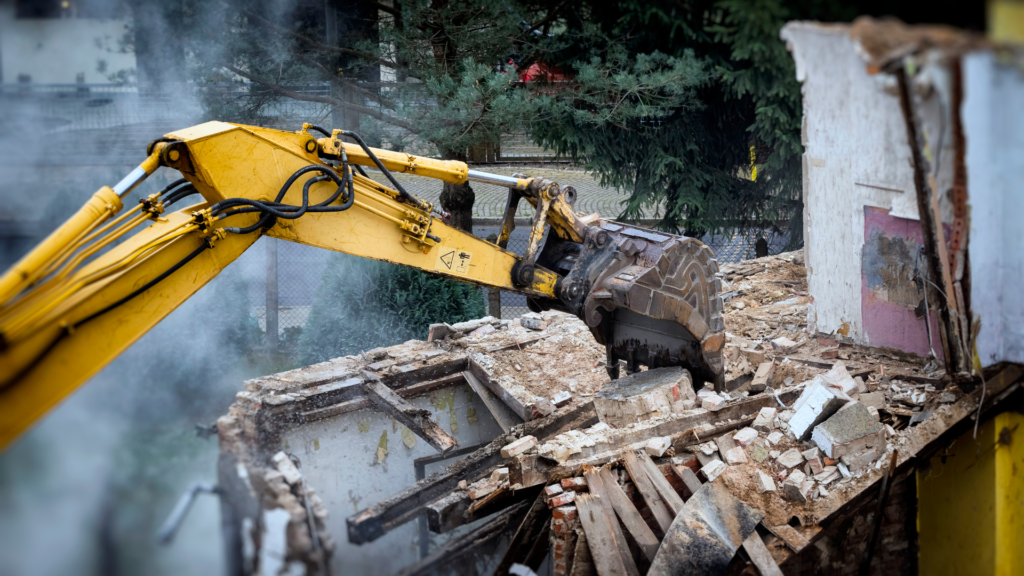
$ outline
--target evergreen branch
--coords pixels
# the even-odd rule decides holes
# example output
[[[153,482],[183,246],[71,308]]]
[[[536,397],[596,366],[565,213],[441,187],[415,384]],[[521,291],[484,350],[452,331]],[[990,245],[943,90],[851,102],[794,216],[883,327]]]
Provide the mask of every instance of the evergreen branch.
[[[232,65],[224,63],[223,67],[238,75],[252,82],[260,85],[282,96],[300,101],[323,103],[365,114],[378,120],[404,129],[414,134],[420,134],[419,130],[412,125],[399,119],[387,115],[375,109],[345,101],[338,98],[313,95],[290,90],[279,85],[246,72]]]

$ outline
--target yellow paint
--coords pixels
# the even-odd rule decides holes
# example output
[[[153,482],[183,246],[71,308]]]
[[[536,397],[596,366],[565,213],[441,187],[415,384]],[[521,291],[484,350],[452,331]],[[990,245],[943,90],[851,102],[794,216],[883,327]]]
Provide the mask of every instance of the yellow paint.
[[[444,273],[450,274],[467,275],[469,272],[472,260],[472,252],[457,249],[444,246],[438,246],[436,250],[437,256],[434,269]]]
[[[401,429],[401,437],[403,442],[407,448],[411,449],[415,446],[417,442],[417,438],[415,434],[408,428],[402,424]]]
[[[757,177],[756,155],[756,151],[755,146],[750,146],[750,155],[751,177],[751,181],[756,181]]]
[[[383,462],[385,458],[388,453],[388,438],[387,431],[386,429],[382,431],[382,434],[379,440],[378,447],[376,453],[377,463],[379,464]]]
[[[929,470],[917,474],[918,494],[918,516],[920,573],[943,575],[980,574],[1007,575],[1024,573],[1024,562],[1021,555],[1024,544],[1024,493],[1021,476],[1024,470],[1024,416],[1013,412],[1005,412],[979,426],[977,440],[973,439],[973,431],[969,431],[946,450],[949,455],[944,465],[940,456],[932,458]]]
[[[987,25],[989,38],[994,42],[1012,44],[1024,44],[1024,1],[1018,0],[990,0],[987,4]]]
[[[318,438],[315,438],[313,441],[314,449],[315,451],[320,449],[320,444]]]

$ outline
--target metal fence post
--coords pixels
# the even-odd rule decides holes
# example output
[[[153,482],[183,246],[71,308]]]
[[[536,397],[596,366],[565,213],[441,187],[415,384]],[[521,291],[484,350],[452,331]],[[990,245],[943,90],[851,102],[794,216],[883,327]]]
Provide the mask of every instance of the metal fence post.
[[[264,238],[267,243],[266,254],[266,281],[265,286],[266,304],[265,315],[266,341],[269,350],[277,350],[279,342],[279,303],[278,280],[278,250],[277,239],[268,236]]]

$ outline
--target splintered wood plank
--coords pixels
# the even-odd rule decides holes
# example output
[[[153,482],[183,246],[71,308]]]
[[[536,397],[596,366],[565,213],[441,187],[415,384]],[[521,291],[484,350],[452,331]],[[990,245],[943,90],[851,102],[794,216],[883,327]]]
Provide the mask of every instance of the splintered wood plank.
[[[657,491],[647,474],[645,469],[640,464],[632,450],[627,450],[623,455],[623,462],[637,489],[647,504],[663,534],[667,533],[673,519],[666,504]]]
[[[467,382],[473,390],[481,399],[502,430],[507,434],[515,424],[499,405],[500,401],[489,388],[488,388],[471,372],[467,370],[462,374]]]
[[[668,506],[673,518],[683,509],[684,502],[681,496],[677,493],[646,452],[638,452],[637,457],[640,464],[647,472],[649,477],[659,494]]]
[[[502,560],[494,572],[495,576],[506,576],[514,563],[525,564],[536,542],[545,531],[550,522],[551,514],[544,499],[543,491],[536,497],[531,507],[516,531]],[[531,569],[535,569],[539,566],[531,566]]]
[[[485,368],[472,360],[468,360],[468,371],[472,373],[481,383],[489,389],[518,416],[525,422],[533,419],[533,413],[520,399],[504,388],[497,382],[491,379]]]
[[[701,485],[701,483],[692,469],[687,466],[681,465],[673,465],[672,469],[675,473],[684,483],[691,496],[697,492]]]
[[[653,560],[656,554],[660,543],[654,533],[644,520],[639,512],[623,491],[608,468],[600,470],[600,476],[603,483],[603,496],[607,495],[617,515],[649,560]]]
[[[577,496],[575,501],[587,540],[588,546],[594,565],[599,576],[627,576],[627,572],[622,558],[619,553],[612,530],[610,521],[605,514],[599,496],[584,494]]]
[[[791,526],[783,524],[778,526],[765,526],[768,530],[785,542],[788,547],[795,552],[799,552],[809,544],[809,541],[801,534]]]
[[[373,374],[364,371],[365,380],[362,387],[370,400],[383,411],[408,428],[437,450],[443,453],[457,446],[457,441],[434,422],[430,418],[430,411],[413,406],[407,402],[386,386]]]
[[[743,545],[744,548],[762,576],[783,576],[783,574],[766,546],[757,531],[755,530],[744,540]]]
[[[590,552],[586,536],[582,529],[577,529],[577,539],[570,571],[568,576],[596,576],[596,572]]]
[[[611,499],[607,496],[603,480],[597,468],[587,467],[584,472],[584,477],[587,483],[591,495],[597,496],[611,529],[620,556],[627,573],[632,576],[639,576],[639,572],[628,546],[625,536],[617,519]]]

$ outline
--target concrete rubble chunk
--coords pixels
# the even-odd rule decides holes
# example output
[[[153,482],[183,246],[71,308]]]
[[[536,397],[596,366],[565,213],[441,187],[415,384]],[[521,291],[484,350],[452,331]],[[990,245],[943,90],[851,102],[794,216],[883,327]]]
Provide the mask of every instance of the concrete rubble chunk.
[[[776,486],[772,477],[759,469],[756,468],[754,476],[755,483],[758,493],[772,492],[776,491]]]
[[[495,332],[496,330],[492,324],[486,324],[474,330],[469,333],[467,337],[480,337]]]
[[[538,398],[530,407],[533,418],[541,418],[550,415],[556,411],[556,406],[552,401],[546,398]]]
[[[707,456],[712,456],[716,453],[717,449],[717,445],[713,442],[705,442],[698,445],[697,447],[700,453]]]
[[[752,425],[752,429],[762,432],[768,433],[774,429],[774,422],[777,416],[777,409],[773,407],[763,407],[759,412]]]
[[[837,468],[839,472],[843,478],[848,478],[853,477],[851,473],[844,463],[838,463]]]
[[[801,464],[804,460],[804,459],[799,450],[795,448],[791,448],[776,458],[776,462],[778,463],[786,468],[792,468]]]
[[[703,398],[701,407],[710,411],[717,411],[723,409],[726,400],[717,394],[711,394]]]
[[[551,400],[554,405],[558,408],[560,408],[568,404],[572,400],[572,396],[569,392],[565,391],[560,391],[553,396]]]
[[[500,452],[503,458],[511,458],[524,453],[537,445],[538,443],[537,439],[533,436],[525,436],[503,447]]]
[[[811,438],[829,458],[838,459],[844,456],[858,454],[885,444],[885,428],[870,413],[867,407],[857,401],[849,408],[837,413],[816,427]]]
[[[812,448],[802,451],[801,454],[805,459],[810,460],[818,457],[819,453],[819,447],[812,447]]]
[[[507,479],[510,470],[506,467],[502,467],[504,468],[499,468],[493,471],[490,477],[491,480],[499,482],[503,481]]]
[[[740,430],[733,437],[733,441],[737,444],[744,447],[748,446],[758,438],[758,432],[752,428],[748,427]]]
[[[884,409],[886,405],[885,396],[883,392],[873,392],[869,393],[864,393],[860,394],[858,401],[866,406],[878,409]]]
[[[775,365],[773,361],[765,362],[762,360],[757,369],[750,384],[749,389],[753,392],[762,392],[770,383],[774,373]]]
[[[786,479],[782,484],[784,493],[788,498],[804,504],[807,500],[807,496],[813,486],[813,481],[808,482],[805,474],[798,470],[794,470]]]
[[[857,384],[853,377],[847,371],[845,365],[842,361],[837,361],[829,371],[820,376],[826,383],[838,388],[842,389],[845,394],[849,395],[856,392],[858,388]]]
[[[710,482],[714,481],[719,476],[727,469],[727,465],[720,460],[714,460],[700,469],[701,473],[703,473],[706,479]]]
[[[807,464],[809,471],[810,469],[809,475],[816,475],[822,472],[824,467],[820,459],[816,456],[812,458],[807,460]]]
[[[783,433],[779,431],[774,431],[767,435],[766,439],[770,445],[774,445],[779,443],[783,438]]]
[[[693,390],[692,381],[689,371],[679,367],[666,367],[641,372],[607,382],[593,398],[594,406],[600,421],[614,427],[618,428],[654,418],[693,409],[696,405],[697,397]]]
[[[664,455],[669,448],[671,448],[671,438],[666,436],[667,437],[659,437],[650,439],[645,446],[647,453],[653,457],[660,457]]]
[[[785,337],[781,337],[771,340],[771,344],[776,353],[781,354],[788,354],[794,351],[797,347],[797,343]]]
[[[756,442],[751,446],[750,458],[759,463],[760,463],[769,457],[769,452],[760,442]]]
[[[547,323],[537,314],[529,313],[520,317],[519,322],[522,327],[532,330],[537,331],[545,330],[547,327]],[[535,314],[532,316],[529,314]]]
[[[939,403],[954,403],[956,400],[956,396],[951,393],[941,393],[939,396]]]
[[[477,500],[492,493],[498,489],[501,484],[498,482],[487,479],[483,481],[475,483],[469,486],[468,495],[470,499]]]
[[[723,434],[714,438],[714,439],[719,451],[723,455],[737,445],[730,434]]]
[[[730,465],[743,464],[748,462],[744,449],[740,446],[736,446],[723,455],[726,463]]]
[[[279,451],[272,458],[273,463],[289,485],[297,485],[302,479],[302,475],[288,456],[283,451]]]
[[[876,421],[880,420],[880,415],[878,411],[878,409],[873,406],[868,406],[867,409],[871,415]]]
[[[818,473],[814,475],[814,480],[820,484],[826,486],[833,481],[839,478],[840,474],[838,470],[837,466],[827,466]]]
[[[794,414],[788,423],[795,438],[806,441],[810,437],[814,427],[827,419],[837,412],[842,406],[851,401],[849,397],[839,389],[828,386],[819,374],[808,384],[794,404]]]
[[[777,450],[773,450],[769,451],[769,457],[773,459],[778,459],[781,454],[781,452]]]

